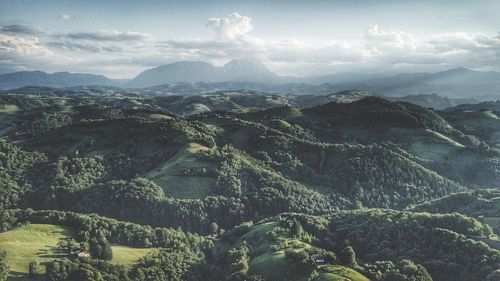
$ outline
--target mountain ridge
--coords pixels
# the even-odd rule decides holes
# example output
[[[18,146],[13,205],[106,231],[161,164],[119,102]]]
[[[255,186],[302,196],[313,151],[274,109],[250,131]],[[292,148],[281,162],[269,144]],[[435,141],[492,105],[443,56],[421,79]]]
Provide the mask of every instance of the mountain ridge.
[[[149,91],[154,93],[177,94],[195,94],[220,91],[237,90],[245,90],[276,93],[325,95],[337,92],[354,89],[371,91],[375,94],[390,97],[433,95],[465,99],[489,100],[498,99],[500,90],[500,73],[491,71],[487,72],[479,71],[463,68],[454,68],[438,72],[402,73],[390,76],[374,74],[350,73],[334,73],[316,76],[303,77],[281,76],[268,69],[266,65],[254,58],[234,59],[219,68],[207,62],[193,61],[181,61],[155,67],[144,71],[131,80],[110,79],[102,75],[62,72],[50,74],[40,71],[0,74],[0,89],[11,89],[26,86],[70,87],[90,85],[116,86],[140,92]]]
[[[0,89],[10,89],[30,86],[66,87],[89,85],[120,86],[124,86],[125,79],[111,79],[103,75],[83,73],[59,72],[49,73],[38,70],[34,71],[23,71],[4,74],[0,74]]]

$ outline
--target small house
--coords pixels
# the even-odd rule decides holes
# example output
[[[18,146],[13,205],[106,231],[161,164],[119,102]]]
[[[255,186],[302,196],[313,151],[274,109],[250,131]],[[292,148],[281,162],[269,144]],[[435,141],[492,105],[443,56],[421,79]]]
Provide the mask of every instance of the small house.
[[[318,264],[323,264],[325,263],[325,259],[324,255],[320,254],[315,254],[311,256],[315,263]]]
[[[90,257],[90,253],[88,252],[83,249],[78,249],[76,250],[71,250],[70,253],[72,256],[77,257]]]
[[[76,254],[78,258],[79,257],[90,257],[90,253],[85,251],[81,251],[83,252],[80,252]]]

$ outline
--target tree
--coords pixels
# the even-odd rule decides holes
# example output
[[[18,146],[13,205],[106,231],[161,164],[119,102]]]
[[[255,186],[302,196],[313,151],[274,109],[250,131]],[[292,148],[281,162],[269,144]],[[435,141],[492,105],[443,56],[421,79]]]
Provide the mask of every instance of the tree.
[[[43,266],[40,265],[39,261],[33,261],[29,263],[29,275],[32,276],[42,275],[43,273]]]
[[[110,245],[106,238],[101,236],[97,238],[91,239],[90,244],[90,253],[93,258],[105,260],[111,260],[113,256],[112,250]]]
[[[9,272],[9,268],[5,261],[6,259],[6,253],[4,252],[0,252],[0,281],[5,281],[7,278]]]
[[[302,236],[303,232],[303,230],[302,226],[297,219],[294,219],[291,228],[291,233],[294,238],[300,238]]]
[[[312,259],[311,261],[310,256],[306,251],[303,250],[297,251],[293,249],[287,249],[285,252],[285,258],[297,264],[302,265],[307,265],[312,263]]]
[[[343,248],[339,256],[341,263],[347,266],[349,266],[351,267],[356,265],[356,258],[354,250],[351,246],[347,246]]]
[[[109,243],[108,244],[106,240],[106,242],[103,248],[102,259],[107,260],[111,260],[113,257],[112,249]]]
[[[218,230],[219,230],[219,226],[214,222],[212,222],[209,227],[210,228],[209,230],[211,234],[217,234]]]
[[[380,281],[406,281],[408,280],[405,276],[400,273],[396,271],[397,272],[389,272],[383,275]]]
[[[410,260],[404,259],[406,260],[403,260],[398,263],[398,267],[401,273],[408,277],[408,280],[425,281],[432,281],[432,278],[425,268],[423,266],[416,264]]]

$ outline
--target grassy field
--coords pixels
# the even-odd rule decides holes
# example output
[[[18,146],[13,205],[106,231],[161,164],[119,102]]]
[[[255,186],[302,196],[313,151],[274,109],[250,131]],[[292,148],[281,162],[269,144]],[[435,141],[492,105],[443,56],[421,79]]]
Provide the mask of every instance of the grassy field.
[[[0,113],[14,113],[20,110],[18,106],[14,104],[2,104],[4,105],[0,105]]]
[[[173,119],[172,117],[167,115],[161,114],[151,114],[148,116],[152,119],[157,120],[169,120]]]
[[[206,197],[215,183],[214,179],[209,177],[189,174],[184,174],[183,171],[190,169],[198,169],[202,168],[209,169],[211,164],[199,159],[196,154],[206,152],[210,150],[208,147],[195,143],[189,143],[185,148],[181,148],[173,157],[156,169],[148,173],[146,177],[163,187],[165,193],[176,198],[189,199],[197,199]]]
[[[139,261],[143,257],[153,250],[149,248],[134,248],[125,246],[117,245],[112,245],[113,258],[111,262],[113,264],[129,266]]]
[[[465,146],[449,138],[442,134],[430,130],[426,130],[415,134],[411,135],[411,141],[409,146],[407,149],[408,152],[418,157],[425,159],[436,161],[445,161],[449,155],[456,153]]]
[[[29,262],[37,260],[42,264],[57,258],[67,257],[67,254],[59,249],[57,245],[59,241],[73,237],[73,231],[69,228],[55,225],[43,224],[31,224],[12,230],[0,234],[0,251],[5,251],[7,254],[7,262],[10,268],[10,272],[9,281],[33,280],[27,277]],[[113,257],[111,263],[128,266],[136,262],[152,250],[148,248],[135,248],[118,245],[112,245]]]
[[[364,276],[356,271],[352,269],[343,266],[337,265],[328,265],[320,268],[321,273],[314,281],[342,281],[346,280],[355,281],[369,281],[369,279]]]
[[[307,281],[314,268],[310,266],[304,266],[295,264],[286,259],[284,250],[274,250],[272,246],[277,244],[279,241],[273,241],[268,239],[266,233],[277,227],[277,223],[265,223],[254,226],[252,230],[243,236],[241,240],[252,241],[252,245],[254,248],[252,252],[252,257],[249,263],[249,272],[256,274],[260,274],[268,280],[299,281]],[[296,242],[295,250],[302,250],[311,246],[294,239],[285,238],[280,242],[285,244]],[[239,240],[238,244],[242,242]]]
[[[28,266],[31,261],[37,260],[41,263],[47,262],[57,258],[65,257],[67,254],[61,251],[57,248],[57,243],[63,239],[72,237],[72,230],[61,226],[41,224],[31,224],[4,233],[0,233],[0,250],[7,252],[7,262],[10,268],[10,275],[9,280],[30,280],[25,278],[28,272]]]
[[[438,132],[433,131],[429,129],[424,130],[429,133],[445,143],[446,143],[459,148],[464,148],[465,146],[459,143],[444,135]]]

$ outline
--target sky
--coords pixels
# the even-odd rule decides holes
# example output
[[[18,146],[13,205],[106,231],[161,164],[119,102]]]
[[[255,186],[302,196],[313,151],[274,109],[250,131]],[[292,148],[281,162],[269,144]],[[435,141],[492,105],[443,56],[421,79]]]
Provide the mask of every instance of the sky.
[[[228,0],[222,1],[196,0],[86,0],[1,0],[0,5],[0,73],[28,70],[40,70],[48,72],[65,71],[102,74],[112,78],[132,78],[145,69],[182,60],[203,61],[220,66],[232,59],[250,57],[259,59],[273,71],[282,75],[304,76],[343,72],[376,73],[433,72],[458,67],[487,71],[500,71],[500,1],[494,0],[433,0],[310,0],[306,1],[282,0]]]

